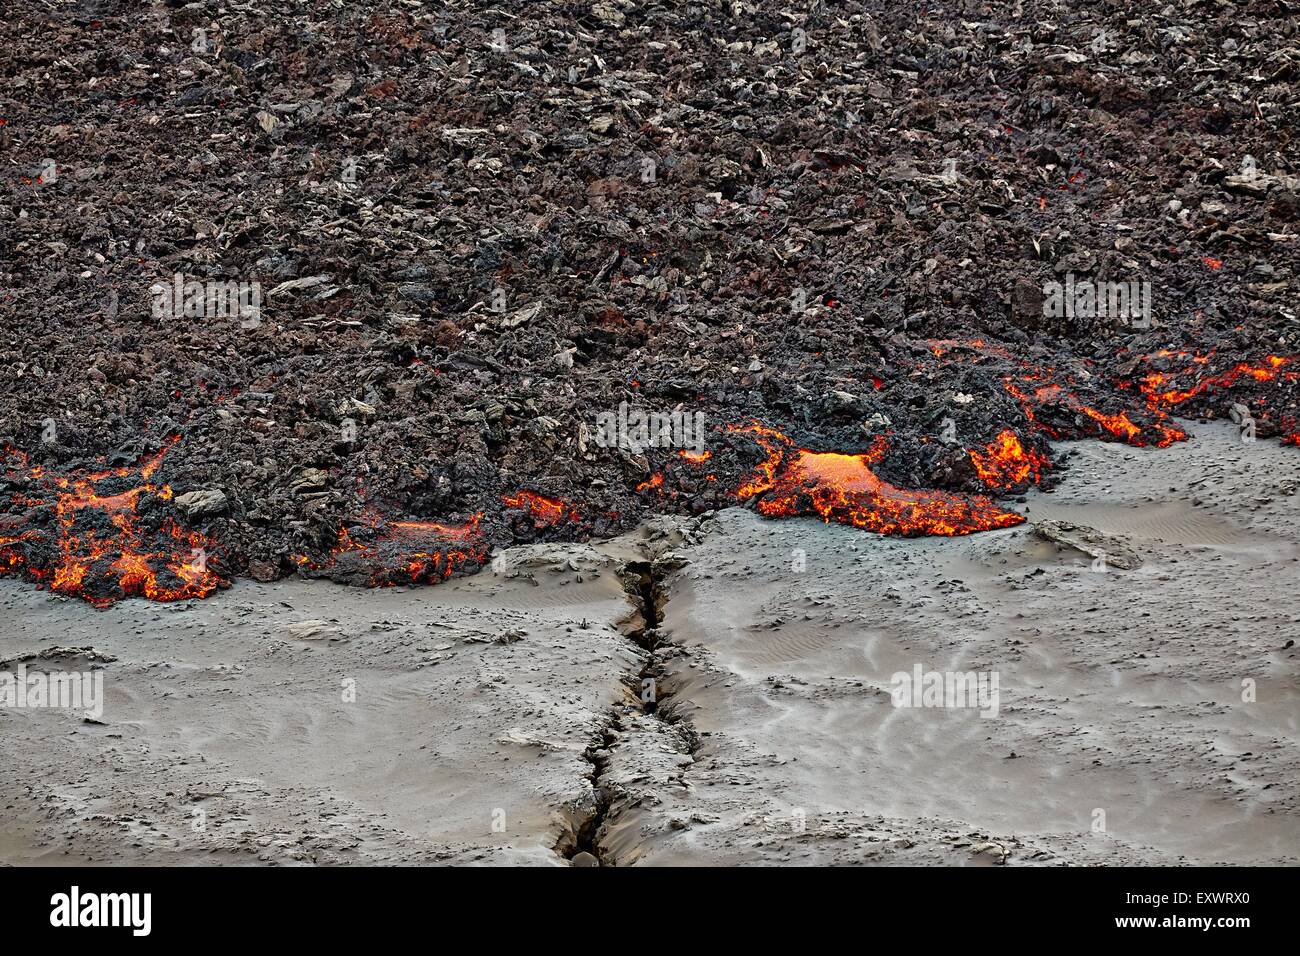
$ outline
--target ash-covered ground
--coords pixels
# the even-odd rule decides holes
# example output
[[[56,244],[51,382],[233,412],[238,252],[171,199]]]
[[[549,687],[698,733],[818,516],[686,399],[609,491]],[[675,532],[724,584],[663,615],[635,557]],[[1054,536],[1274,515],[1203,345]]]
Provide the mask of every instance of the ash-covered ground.
[[[700,513],[743,502],[771,515],[809,513],[900,534],[947,534],[1006,526],[1005,508],[969,494],[1011,496],[1061,477],[1048,440],[1077,437],[1165,446],[1184,437],[1175,417],[1234,417],[1253,437],[1296,436],[1296,423],[1297,15],[1291,3],[931,3],[550,3],[146,4],[106,1],[26,4],[0,22],[0,221],[0,435],[9,450],[1,492],[0,566],[67,593],[195,597],[234,577],[316,573],[386,584],[473,569],[505,543],[608,536],[655,512]],[[704,417],[706,444],[604,442],[597,422],[620,408]],[[1074,289],[1132,290],[1125,315],[1100,315]],[[221,308],[220,289],[238,289],[237,309]],[[964,496],[917,500],[912,488]]]

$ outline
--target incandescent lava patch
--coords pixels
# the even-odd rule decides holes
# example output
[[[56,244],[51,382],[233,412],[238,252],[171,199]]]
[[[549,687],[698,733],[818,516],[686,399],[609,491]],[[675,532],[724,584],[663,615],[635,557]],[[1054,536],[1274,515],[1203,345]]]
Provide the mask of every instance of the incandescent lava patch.
[[[887,449],[881,439],[866,453],[817,452],[797,447],[791,439],[777,430],[754,423],[729,427],[729,431],[752,435],[768,456],[738,488],[735,495],[742,500],[756,498],[758,511],[769,518],[816,514],[826,521],[835,521],[882,534],[909,536],[953,536],[1014,526],[1025,522],[1024,516],[1003,510],[988,498],[930,490],[903,489],[880,479],[869,466],[882,460]]]
[[[315,560],[304,554],[293,555],[303,574],[376,587],[426,583],[445,580],[455,572],[474,570],[486,561],[489,549],[480,527],[482,514],[475,515],[466,522],[455,524],[418,520],[390,520],[369,508],[353,526],[340,528],[337,543],[323,559]]]
[[[528,490],[520,490],[513,494],[502,495],[501,500],[507,511],[521,511],[527,515],[535,529],[550,528],[567,524],[576,524],[582,521],[582,515],[579,509],[562,500]]]
[[[179,439],[174,436],[163,450],[133,465],[95,470],[82,468],[59,474],[29,463],[27,454],[6,448],[7,461],[17,463],[5,469],[5,483],[15,490],[10,497],[11,512],[0,517],[0,574],[18,574],[56,593],[80,598],[101,609],[125,597],[138,596],[161,602],[206,597],[229,583],[210,567],[219,553],[216,542],[199,532],[182,528],[165,506],[174,497],[170,486],[152,481],[168,448]]]
[[[1014,431],[1005,428],[983,451],[971,450],[969,456],[981,480],[990,488],[1009,489],[1027,483],[1038,484],[1042,473],[1049,465],[1047,457],[1033,449],[1025,449]]]

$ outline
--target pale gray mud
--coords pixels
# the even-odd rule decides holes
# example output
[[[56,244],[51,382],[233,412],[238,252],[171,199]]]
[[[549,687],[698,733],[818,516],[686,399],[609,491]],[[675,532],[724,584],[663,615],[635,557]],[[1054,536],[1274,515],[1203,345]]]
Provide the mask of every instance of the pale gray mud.
[[[128,600],[101,612],[5,581],[2,658],[37,654],[55,646],[89,646],[106,656],[103,725],[83,723],[79,715],[39,710],[0,710],[0,758],[6,766],[0,799],[5,814],[0,860],[19,863],[456,861],[551,862],[563,835],[595,811],[588,743],[606,724],[623,675],[638,668],[638,650],[612,626],[630,610],[612,560],[584,546],[556,546],[541,556],[531,549],[513,549],[506,573],[454,580],[434,588],[361,590],[323,582],[241,583],[212,600],[165,605]]]
[[[1082,442],[1060,489],[1028,497],[1027,525],[958,539],[889,539],[808,519],[771,522],[736,508],[699,520],[658,519],[637,534],[605,544],[512,548],[497,569],[430,588],[363,591],[318,582],[242,583],[211,600],[166,606],[129,600],[104,611],[4,580],[0,669],[103,667],[107,699],[101,724],[64,711],[0,709],[0,863],[303,863],[422,862],[665,864],[722,863],[976,864],[1295,863],[1300,859],[1300,650],[1293,642],[1300,625],[1300,456],[1272,442],[1241,444],[1231,426],[1192,426],[1192,441],[1164,450]],[[923,670],[997,675],[998,707],[895,707],[892,676]],[[1128,570],[1035,532],[1044,520],[1082,526],[1117,553],[1137,552],[1142,566]],[[70,657],[51,647],[94,648]]]

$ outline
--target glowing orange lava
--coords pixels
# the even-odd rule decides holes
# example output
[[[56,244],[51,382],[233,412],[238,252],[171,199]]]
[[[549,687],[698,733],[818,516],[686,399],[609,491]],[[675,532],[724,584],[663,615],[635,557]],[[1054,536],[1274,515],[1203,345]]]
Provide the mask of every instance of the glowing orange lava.
[[[309,571],[330,573],[337,570],[356,569],[371,586],[387,586],[444,580],[465,564],[480,564],[487,560],[488,548],[480,531],[481,513],[460,525],[418,520],[387,521],[372,510],[366,510],[354,529],[340,528],[337,543],[325,561],[315,562],[305,555],[292,556],[295,562]]]
[[[501,499],[506,508],[520,509],[529,512],[536,527],[541,528],[550,527],[563,523],[581,521],[581,514],[579,510],[559,499],[547,497],[531,491],[521,490],[512,495],[503,495]]]
[[[55,592],[84,599],[100,609],[124,597],[139,596],[158,601],[206,597],[227,583],[207,565],[217,552],[216,542],[201,533],[182,529],[159,505],[173,498],[171,486],[148,482],[162,462],[166,448],[135,465],[95,471],[80,469],[65,475],[52,475],[40,466],[27,467],[27,456],[10,448],[9,457],[19,462],[18,468],[6,469],[6,476],[29,485],[29,489],[12,497],[12,503],[28,508],[25,513],[0,517],[0,573],[20,573]]]
[[[1004,511],[988,498],[935,491],[903,489],[881,480],[868,466],[883,459],[886,444],[880,439],[867,453],[816,452],[799,448],[782,432],[757,424],[729,426],[729,431],[750,434],[769,455],[735,492],[742,500],[757,496],[757,511],[770,517],[816,514],[828,522],[832,520],[881,534],[951,536],[1014,526],[1026,520],[1021,515]]]
[[[1157,420],[1144,429],[1132,421],[1127,411],[1109,414],[1085,404],[1071,391],[1056,383],[1038,384],[1045,376],[1044,372],[1028,372],[1019,376],[1008,376],[1003,379],[1004,388],[1020,405],[1025,416],[1037,428],[1053,438],[1067,437],[1039,420],[1038,413],[1045,408],[1060,406],[1081,415],[1095,423],[1104,434],[1136,447],[1151,445],[1166,447],[1187,438],[1187,434],[1175,426],[1165,423],[1166,414],[1158,409],[1151,409],[1151,413]]]
[[[1222,389],[1231,387],[1244,376],[1261,383],[1274,381],[1283,375],[1294,375],[1293,371],[1283,373],[1282,368],[1293,361],[1294,357],[1268,355],[1264,361],[1256,364],[1241,362],[1222,372],[1208,377],[1200,377],[1199,371],[1194,385],[1186,389],[1168,388],[1168,384],[1177,376],[1160,372],[1151,373],[1141,379],[1139,385],[1150,406],[1157,408],[1176,406],[1202,394],[1210,389]]]
[[[982,451],[970,450],[969,456],[981,479],[990,488],[1009,489],[1027,482],[1038,483],[1042,472],[1048,465],[1046,457],[1036,451],[1024,449],[1014,431],[1006,428]]]
[[[1023,413],[1036,429],[1055,439],[1094,435],[1104,439],[1108,437],[1136,446],[1166,447],[1187,437],[1182,430],[1166,422],[1168,415],[1164,410],[1147,406],[1109,413],[1089,405],[1079,397],[1080,379],[1060,370],[1017,358],[1005,347],[980,340],[932,339],[926,341],[932,354],[949,362],[967,363],[1002,362],[1015,366],[1015,370],[1002,375],[1003,388],[1020,404]],[[1155,419],[1144,426],[1133,420],[1132,414]],[[1074,421],[1064,419],[1060,412],[1073,413]],[[1054,426],[1043,419],[1054,420]]]
[[[712,459],[712,451],[707,450],[698,452],[683,450],[677,453],[679,457],[688,462],[694,464],[700,464]]]

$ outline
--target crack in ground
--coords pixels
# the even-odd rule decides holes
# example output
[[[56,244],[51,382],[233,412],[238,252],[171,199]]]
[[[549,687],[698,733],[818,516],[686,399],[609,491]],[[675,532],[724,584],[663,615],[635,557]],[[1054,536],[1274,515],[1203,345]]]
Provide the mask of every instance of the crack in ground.
[[[588,866],[613,865],[602,843],[602,835],[618,815],[614,800],[620,795],[618,785],[604,781],[611,771],[611,759],[614,751],[627,741],[632,730],[625,718],[639,714],[656,718],[675,727],[687,747],[686,753],[693,757],[699,750],[699,739],[688,719],[662,706],[672,695],[661,692],[664,662],[658,651],[667,646],[675,646],[662,633],[663,609],[669,598],[664,586],[668,574],[681,566],[676,560],[629,561],[618,570],[626,592],[635,604],[636,612],[630,620],[639,623],[622,633],[645,654],[645,662],[639,671],[624,678],[629,698],[614,702],[610,719],[601,729],[599,737],[583,754],[592,767],[590,777],[596,801],[570,834],[564,834],[554,850],[575,865]]]

